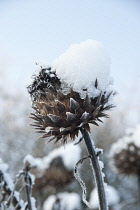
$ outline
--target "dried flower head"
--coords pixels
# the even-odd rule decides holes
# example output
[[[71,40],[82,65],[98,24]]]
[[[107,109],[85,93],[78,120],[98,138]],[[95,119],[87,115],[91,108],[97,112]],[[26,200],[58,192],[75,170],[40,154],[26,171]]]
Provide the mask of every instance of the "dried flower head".
[[[33,125],[39,132],[44,133],[43,138],[50,137],[50,141],[54,139],[56,143],[60,139],[65,143],[68,137],[75,139],[76,136],[78,136],[79,131],[83,132],[83,128],[90,132],[90,123],[98,126],[98,122],[102,122],[100,118],[109,116],[103,112],[113,107],[109,102],[110,98],[114,95],[112,88],[108,71],[110,63],[104,55],[103,50],[101,44],[96,41],[89,40],[78,45],[74,45],[64,54],[57,59],[51,67],[43,68],[40,69],[39,75],[35,76],[32,84],[27,88],[31,96],[33,104],[33,108],[36,112],[31,114],[31,118],[35,120],[35,123]],[[97,56],[95,53],[97,50]]]
[[[111,165],[114,170],[119,173],[123,173],[129,175],[136,175],[140,173],[140,125],[136,125],[138,126],[134,129],[129,130],[132,132],[126,132],[126,136],[125,136],[112,145],[110,153],[111,161]]]

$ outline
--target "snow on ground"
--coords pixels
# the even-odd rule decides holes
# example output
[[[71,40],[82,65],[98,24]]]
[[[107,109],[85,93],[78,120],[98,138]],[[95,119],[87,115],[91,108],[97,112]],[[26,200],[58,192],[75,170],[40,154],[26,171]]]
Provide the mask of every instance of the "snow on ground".
[[[108,185],[106,186],[107,194],[107,198],[108,206],[112,206],[118,204],[119,200],[120,199],[118,194],[114,187]],[[96,188],[91,192],[90,197],[90,202],[89,200],[90,205],[94,208],[98,208],[99,207],[99,203],[97,190]]]
[[[80,196],[77,193],[73,192],[71,193],[65,192],[61,193],[60,193],[55,196],[56,195],[53,195],[49,196],[45,202],[44,201],[44,206],[43,210],[53,210],[53,206],[56,205],[60,206],[59,207],[59,209],[63,210],[67,209],[68,210],[81,210],[81,200]]]
[[[50,164],[53,160],[54,159],[58,157],[61,157],[64,164],[68,171],[69,170],[73,170],[73,169],[75,165],[79,160],[81,157],[81,149],[79,145],[74,146],[73,143],[69,143],[65,145],[65,148],[64,146],[58,147],[60,148],[55,149],[46,156],[47,157],[41,158],[34,158],[30,155],[27,155],[24,160],[24,162],[29,162],[32,166],[36,166],[40,172],[40,174],[44,172],[48,167],[49,169]]]
[[[53,66],[53,70],[55,70],[57,75],[60,79],[61,81],[64,86],[63,88],[64,92],[68,92],[71,86],[75,91],[76,91],[80,93],[82,98],[83,97],[85,96],[85,92],[82,90],[87,88],[87,91],[90,97],[93,97],[99,95],[100,91],[108,91],[108,92],[112,91],[112,88],[113,80],[110,76],[110,59],[105,50],[101,42],[94,40],[87,40],[85,41],[84,41],[79,44],[74,44],[70,46],[71,47],[66,50],[66,52],[62,54],[54,61]],[[96,78],[98,81],[98,86],[96,90],[95,85]]]
[[[135,128],[131,128],[126,130],[126,135],[118,140],[118,141],[113,144],[112,145],[111,149],[110,150],[110,157],[113,157],[114,155],[114,154],[118,153],[124,149],[127,149],[128,145],[129,144],[133,143],[134,144],[138,147],[140,147],[140,124],[138,124]]]

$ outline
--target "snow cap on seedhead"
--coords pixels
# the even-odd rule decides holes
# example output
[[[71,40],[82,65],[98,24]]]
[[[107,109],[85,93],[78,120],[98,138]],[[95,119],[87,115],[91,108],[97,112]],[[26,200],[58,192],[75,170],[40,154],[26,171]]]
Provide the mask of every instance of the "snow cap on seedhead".
[[[112,99],[115,93],[112,87],[112,80],[110,77],[110,60],[105,52],[104,48],[100,42],[93,40],[87,40],[87,41],[72,45],[66,52],[57,58],[50,67],[42,67],[38,75],[34,77],[34,82],[27,88],[30,94],[33,102],[33,107],[35,111],[31,117],[35,120],[35,124],[33,124],[40,132],[45,133],[42,137],[50,137],[50,140],[55,139],[57,141],[62,139],[64,143],[69,135],[73,140],[78,134],[80,130],[82,134],[83,129],[90,131],[89,123],[97,125],[97,121],[101,121],[100,118],[108,116],[103,112],[113,107],[112,106]]]
[[[113,170],[119,173],[123,173],[129,175],[138,175],[140,172],[140,124],[138,124],[135,128],[126,130],[126,135],[118,140],[117,142],[113,144],[110,151],[111,167]]]
[[[89,97],[94,97],[100,94],[100,91],[110,91],[110,87],[112,90],[112,78],[110,78],[110,59],[101,43],[95,40],[87,40],[78,44],[74,44],[70,46],[71,47],[66,50],[66,52],[61,55],[54,61],[53,68],[60,80],[63,85],[63,91],[67,93],[68,93],[70,86],[74,91],[79,92],[81,97],[85,97],[85,94],[88,93]],[[95,86],[96,79],[98,84],[96,88],[96,84]],[[82,91],[85,90],[86,88],[86,91]]]

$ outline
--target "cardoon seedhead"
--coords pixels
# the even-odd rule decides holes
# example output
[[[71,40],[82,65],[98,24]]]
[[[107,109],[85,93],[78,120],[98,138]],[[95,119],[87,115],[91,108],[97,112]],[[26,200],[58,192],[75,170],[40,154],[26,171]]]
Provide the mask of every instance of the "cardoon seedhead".
[[[56,143],[60,139],[65,143],[68,137],[74,139],[78,136],[79,130],[82,134],[83,128],[90,132],[90,123],[98,126],[98,122],[102,122],[100,118],[109,116],[104,112],[112,107],[113,105],[109,103],[110,98],[115,94],[111,88],[110,81],[108,78],[107,63],[105,57],[102,53],[102,49],[101,44],[96,41],[89,40],[80,44],[72,46],[66,53],[59,57],[50,68],[41,68],[39,74],[40,75],[35,76],[32,84],[28,88],[33,104],[33,108],[35,112],[31,114],[31,118],[35,120],[34,124],[32,124],[39,132],[44,133],[42,137],[44,138],[49,137],[51,142],[54,138]],[[95,53],[97,47],[97,58],[98,62],[95,62],[96,58]],[[99,70],[98,74],[95,72],[98,68]],[[69,61],[69,56],[70,58],[72,52],[72,57]],[[82,61],[83,56],[86,60]],[[92,58],[94,61],[92,64]],[[88,70],[88,64],[90,68]],[[104,79],[107,80],[104,83]],[[88,53],[88,48],[89,50],[89,56]],[[103,71],[104,69],[105,66],[105,72]],[[103,87],[102,84],[102,79],[103,81]],[[81,49],[79,52],[79,47]],[[101,57],[103,59],[98,59]],[[101,61],[103,63],[101,66]],[[88,75],[86,74],[91,73]]]
[[[115,171],[119,173],[123,173],[129,175],[136,175],[140,174],[140,125],[136,125],[138,126],[134,129],[131,129],[131,132],[127,132],[125,136],[112,145],[110,154],[111,162],[111,166]]]

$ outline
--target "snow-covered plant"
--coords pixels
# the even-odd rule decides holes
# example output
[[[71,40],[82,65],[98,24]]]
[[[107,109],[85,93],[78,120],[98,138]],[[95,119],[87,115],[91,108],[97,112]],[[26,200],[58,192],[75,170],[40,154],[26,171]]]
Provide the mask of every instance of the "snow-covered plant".
[[[34,183],[34,176],[29,173],[29,170],[33,167],[26,161],[24,161],[24,167],[22,171],[21,169],[17,175],[16,174],[16,178],[15,182],[13,182],[10,176],[7,172],[8,168],[8,165],[2,162],[2,160],[0,160],[0,203],[0,209],[6,209],[25,210],[36,210],[35,203],[35,199],[31,196],[32,192],[32,187]],[[18,184],[19,184],[21,177],[24,181],[19,189],[16,189]],[[21,198],[24,197],[24,193],[26,195],[27,201],[24,199]]]
[[[119,195],[115,188],[109,185],[108,184],[106,188],[108,200],[108,205],[110,210],[119,210],[119,199],[120,201]],[[99,203],[97,190],[96,188],[94,189],[93,190],[90,195],[90,198],[89,202],[92,207],[93,205],[93,209],[98,209],[99,205]]]
[[[38,130],[44,133],[43,137],[50,137],[50,141],[54,139],[57,141],[61,139],[65,142],[69,135],[73,140],[78,134],[80,130],[83,134],[83,129],[89,131],[90,129],[89,124],[99,125],[96,122],[100,122],[102,117],[107,117],[106,110],[112,108],[112,103],[111,99],[114,94],[112,87],[112,80],[109,75],[110,69],[110,60],[104,51],[103,45],[99,42],[91,40],[88,40],[77,45],[72,45],[67,51],[54,61],[53,65],[47,67],[41,66],[41,69],[38,75],[34,77],[34,82],[27,88],[30,94],[33,102],[33,108],[35,109],[35,113],[33,113],[31,118],[35,119],[35,124],[33,124]]]
[[[71,192],[72,193],[64,192],[62,193],[60,193],[56,195],[52,195],[48,197],[46,201],[44,202],[44,206],[43,210],[67,210],[65,209],[70,210],[81,210],[81,201],[80,197],[77,193]]]
[[[109,116],[105,112],[114,106],[112,104],[112,99],[115,93],[112,87],[112,80],[110,76],[110,60],[104,49],[104,48],[100,42],[93,40],[88,40],[77,44],[73,45],[63,54],[56,59],[53,64],[45,67],[41,66],[39,74],[35,76],[32,84],[28,86],[28,90],[31,96],[34,111],[31,115],[31,118],[35,121],[32,125],[41,133],[43,133],[43,138],[49,138],[49,141],[54,140],[56,142],[61,141],[65,143],[69,137],[74,140],[81,132],[82,136],[81,139],[84,139],[90,155],[93,166],[100,199],[100,209],[105,210],[107,209],[103,180],[100,169],[97,154],[89,135],[90,129],[90,124],[98,126],[98,122],[102,122],[100,118]]]
[[[119,173],[123,173],[127,175],[139,175],[140,177],[140,124],[133,129],[130,129],[126,130],[126,135],[113,144],[110,151],[111,167],[113,169]]]
[[[35,166],[34,169],[32,169],[31,173],[34,174],[35,178],[34,193],[36,193],[37,197],[39,197],[39,194],[47,194],[51,195],[50,186],[52,190],[53,189],[55,188],[57,192],[57,190],[64,189],[68,184],[72,183],[74,179],[73,172],[73,167],[76,163],[81,157],[81,149],[79,145],[75,146],[74,147],[73,143],[68,143],[65,147],[61,146],[57,148],[52,151],[46,156],[42,158],[34,158],[30,155],[27,156],[29,162],[30,161]],[[46,199],[46,198],[47,197],[43,198]]]

